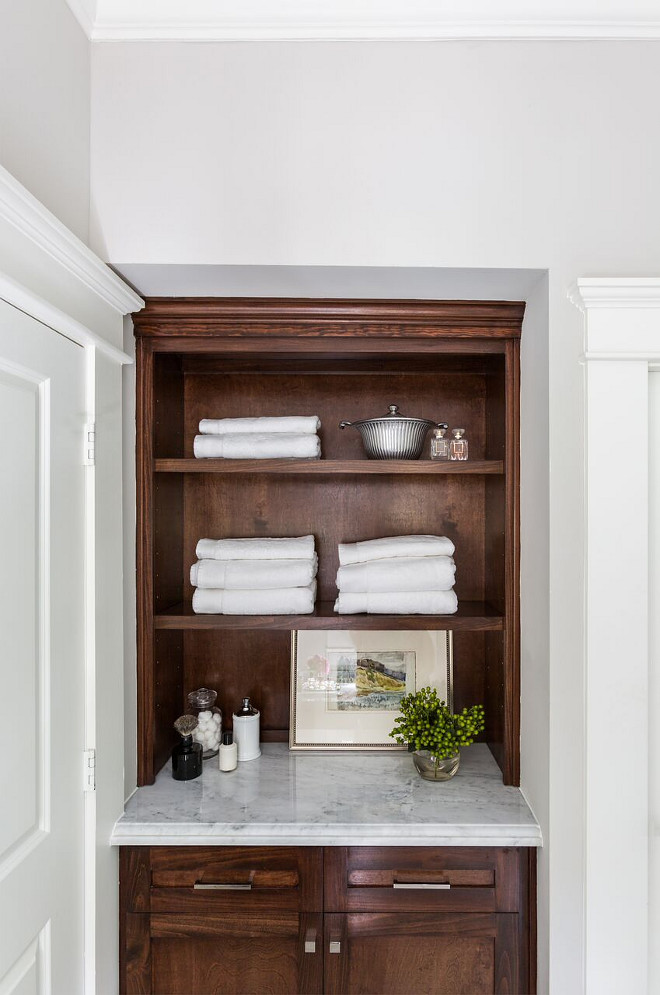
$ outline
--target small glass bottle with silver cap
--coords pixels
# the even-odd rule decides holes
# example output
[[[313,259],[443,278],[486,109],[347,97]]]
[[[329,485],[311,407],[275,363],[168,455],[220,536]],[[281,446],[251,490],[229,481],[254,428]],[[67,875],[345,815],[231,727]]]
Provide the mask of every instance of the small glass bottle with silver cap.
[[[438,423],[437,427],[433,430],[431,441],[430,456],[432,460],[445,461],[449,461],[449,452],[450,440],[444,436],[449,426],[445,423]]]
[[[453,437],[450,442],[449,449],[449,459],[452,461],[464,461],[468,460],[468,442],[464,437],[465,429],[461,428],[456,428],[452,430]]]

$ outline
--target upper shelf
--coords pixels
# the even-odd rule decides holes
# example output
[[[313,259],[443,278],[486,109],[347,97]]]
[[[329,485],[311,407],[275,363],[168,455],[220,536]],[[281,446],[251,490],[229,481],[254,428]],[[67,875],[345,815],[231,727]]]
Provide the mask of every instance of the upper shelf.
[[[441,462],[429,460],[382,460],[356,459],[350,460],[298,459],[233,460],[229,459],[161,458],[154,461],[156,473],[270,474],[305,475],[315,474],[340,475],[439,475],[454,474],[459,475],[482,474],[503,475],[505,463],[501,460],[469,460],[465,462]]]
[[[155,629],[216,629],[343,630],[432,630],[497,631],[503,628],[503,617],[495,608],[484,602],[463,601],[455,615],[387,615],[373,614],[339,615],[333,611],[334,602],[317,602],[315,613],[302,615],[242,615],[194,614],[190,602],[174,605],[165,612],[154,615]]]

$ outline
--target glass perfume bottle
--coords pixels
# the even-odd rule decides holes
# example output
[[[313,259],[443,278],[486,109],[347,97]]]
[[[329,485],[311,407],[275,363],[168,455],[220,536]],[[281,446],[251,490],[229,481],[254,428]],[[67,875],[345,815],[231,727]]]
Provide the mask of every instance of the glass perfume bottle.
[[[431,442],[430,456],[432,460],[445,461],[449,460],[449,450],[450,440],[444,437],[449,425],[443,423],[439,423],[433,431]]]
[[[456,428],[451,431],[453,436],[449,446],[449,459],[452,461],[464,461],[468,460],[468,442],[464,437],[465,429],[461,428]]]

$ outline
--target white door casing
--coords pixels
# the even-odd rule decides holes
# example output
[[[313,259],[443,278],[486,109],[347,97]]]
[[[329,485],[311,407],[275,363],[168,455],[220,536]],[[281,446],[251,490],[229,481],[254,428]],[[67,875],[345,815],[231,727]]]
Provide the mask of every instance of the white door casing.
[[[660,728],[657,718],[660,713],[660,370],[653,370],[649,377],[649,505],[650,514],[649,527],[650,538],[649,549],[650,617],[649,638],[649,819],[649,926],[648,931],[649,953],[649,993],[660,992],[660,945],[657,940],[660,935]]]
[[[0,995],[74,995],[83,991],[84,811],[82,768],[85,728],[85,618],[85,503],[82,436],[85,419],[85,349],[0,300],[0,678],[3,691],[0,701],[3,759],[0,763],[0,923]]]
[[[644,995],[649,991],[649,631],[649,371],[660,366],[660,278],[591,279],[580,279],[569,296],[585,313],[585,576],[586,580],[584,672],[574,677],[585,682],[585,985],[586,995],[620,995],[621,991]]]

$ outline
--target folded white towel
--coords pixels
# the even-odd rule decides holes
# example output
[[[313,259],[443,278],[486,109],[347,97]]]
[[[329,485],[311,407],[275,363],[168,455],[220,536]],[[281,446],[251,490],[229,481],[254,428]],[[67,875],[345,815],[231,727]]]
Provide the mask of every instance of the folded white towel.
[[[314,557],[314,535],[308,535],[294,538],[249,538],[199,539],[196,548],[197,559],[237,560],[241,559],[254,560],[277,559],[310,559]]]
[[[405,536],[388,537],[347,544],[339,543],[339,561],[342,566],[354,563],[359,563],[393,557],[415,557],[445,555],[452,556],[455,550],[453,542],[446,537],[427,535],[411,535]]]
[[[321,423],[318,416],[283,416],[253,417],[210,419],[202,419],[199,424],[199,430],[200,434],[220,435],[257,433],[278,433],[315,434],[320,427]]]
[[[192,606],[194,612],[202,614],[259,615],[309,614],[314,611],[316,592],[316,580],[305,587],[285,588],[274,590],[248,590],[196,589],[193,595]]]
[[[319,436],[312,434],[277,433],[272,435],[243,433],[228,435],[196,435],[194,439],[194,457],[199,458],[256,459],[301,458],[319,458],[321,453]]]
[[[449,591],[455,584],[455,563],[451,556],[424,556],[422,557],[396,557],[340,566],[337,574],[336,583],[340,593],[370,593],[420,591]]]
[[[232,560],[202,559],[191,565],[190,582],[193,586],[206,589],[223,588],[232,590],[271,589],[303,587],[310,584],[317,575],[318,559],[315,553],[312,558],[298,559]]]
[[[374,594],[360,593],[340,593],[335,603],[334,610],[340,614],[370,613],[375,614],[420,614],[437,615],[454,614],[458,607],[458,601],[454,590],[448,591],[423,591],[396,593],[378,593]]]

